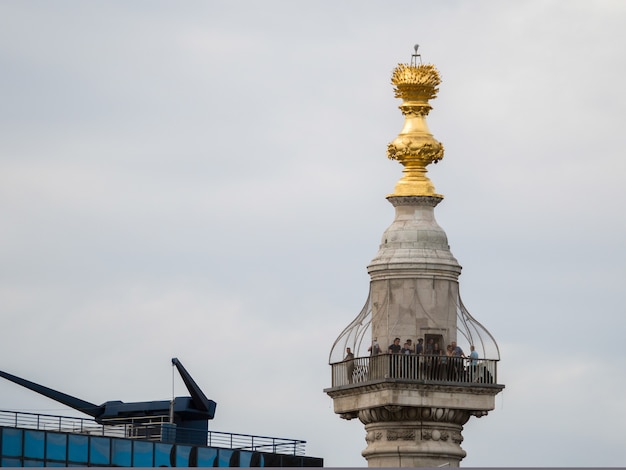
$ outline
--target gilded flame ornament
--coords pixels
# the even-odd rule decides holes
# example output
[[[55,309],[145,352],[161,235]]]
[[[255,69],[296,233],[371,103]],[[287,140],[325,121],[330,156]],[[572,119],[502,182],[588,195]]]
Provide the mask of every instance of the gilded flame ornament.
[[[394,193],[387,197],[404,196],[427,196],[443,198],[443,196],[435,193],[435,188],[431,181],[426,175],[426,166],[432,163],[436,163],[443,158],[444,148],[442,144],[435,139],[429,130],[425,118],[432,108],[428,101],[436,97],[441,80],[437,69],[431,64],[413,64],[400,64],[394,69],[391,81],[394,86],[395,97],[400,98],[404,101],[399,107],[405,117],[404,127],[398,136],[387,146],[387,155],[389,159],[397,160],[404,166],[402,178],[398,181],[394,189]]]

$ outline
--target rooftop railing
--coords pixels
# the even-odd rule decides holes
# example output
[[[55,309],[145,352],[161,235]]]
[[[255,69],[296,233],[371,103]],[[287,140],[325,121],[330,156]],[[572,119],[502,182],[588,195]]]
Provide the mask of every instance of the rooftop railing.
[[[0,410],[0,426],[8,427],[100,436],[136,439],[141,440],[171,442],[171,425],[167,416],[157,416],[151,417],[150,422],[131,422],[127,419],[120,423],[100,424],[90,419]],[[237,450],[244,450],[301,456],[305,455],[305,449],[306,441],[290,439],[213,431],[207,431],[206,443],[207,447],[216,447]],[[184,443],[185,433],[195,437],[189,443],[197,445],[197,433],[201,431],[176,427],[177,443]]]
[[[373,356],[361,357],[332,364],[332,388],[351,385],[363,385],[374,382],[385,381],[412,381],[418,383],[442,383],[463,384],[477,386],[489,384],[497,384],[497,360],[483,359],[473,359],[455,356],[388,354],[381,354]]]

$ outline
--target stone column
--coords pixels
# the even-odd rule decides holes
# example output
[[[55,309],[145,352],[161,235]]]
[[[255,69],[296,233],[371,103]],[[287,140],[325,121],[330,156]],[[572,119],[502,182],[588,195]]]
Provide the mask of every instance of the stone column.
[[[463,426],[471,416],[482,417],[495,407],[495,396],[504,386],[495,384],[479,384],[423,383],[385,379],[381,379],[357,386],[341,387],[326,391],[334,400],[335,412],[345,419],[357,418],[365,425],[367,446],[361,453],[367,459],[369,467],[433,467],[444,466],[459,467],[466,453],[461,447]]]
[[[359,411],[358,417],[365,426],[367,447],[361,454],[367,459],[369,467],[459,467],[461,461],[467,453],[461,448],[463,426],[468,420],[471,414],[466,410],[447,408],[387,406]]]
[[[445,345],[456,339],[458,287],[458,277],[461,271],[461,267],[450,251],[446,234],[435,220],[434,208],[442,199],[437,197],[388,197],[395,208],[396,214],[393,222],[384,232],[378,252],[368,267],[371,278],[372,318],[372,337],[377,339],[385,351],[395,337],[410,338],[414,341],[428,333],[438,333],[446,343],[438,345],[445,349]]]

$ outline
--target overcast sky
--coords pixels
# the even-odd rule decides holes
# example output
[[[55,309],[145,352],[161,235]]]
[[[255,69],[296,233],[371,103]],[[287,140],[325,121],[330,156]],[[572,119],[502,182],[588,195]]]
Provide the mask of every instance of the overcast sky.
[[[385,199],[401,175],[401,165],[386,158],[386,146],[401,130],[403,120],[389,78],[397,62],[408,62],[417,42],[424,61],[437,65],[443,80],[428,121],[432,133],[446,148],[444,160],[428,170],[437,191],[446,197],[435,212],[463,269],[459,285],[466,308],[494,335],[500,347],[499,381],[507,386],[486,418],[472,418],[464,428],[465,466],[626,466],[626,404],[624,274],[626,255],[624,126],[626,113],[626,1],[316,1],[1,1],[0,11],[0,369],[94,402],[169,399],[172,392],[171,357],[178,357],[208,396],[218,403],[212,430],[308,440],[307,454],[324,458],[326,466],[366,466],[363,424],[339,419],[323,389],[330,385],[329,351],[334,340],[359,312],[369,293],[367,268],[395,211]],[[73,411],[4,380],[0,382],[0,409],[71,415]],[[188,394],[180,378],[174,379],[176,395]]]

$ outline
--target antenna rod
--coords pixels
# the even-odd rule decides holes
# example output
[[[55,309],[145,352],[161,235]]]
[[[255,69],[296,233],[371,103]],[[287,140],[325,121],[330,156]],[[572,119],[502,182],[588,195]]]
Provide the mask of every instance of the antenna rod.
[[[170,402],[169,419],[170,424],[174,424],[174,403],[175,399],[174,382],[174,363],[172,363],[172,397]]]
[[[421,65],[422,63],[421,54],[418,54],[417,52],[419,48],[419,45],[417,44],[415,45],[414,46],[414,53],[411,58],[411,66],[417,66],[417,60],[419,57],[419,64]]]

